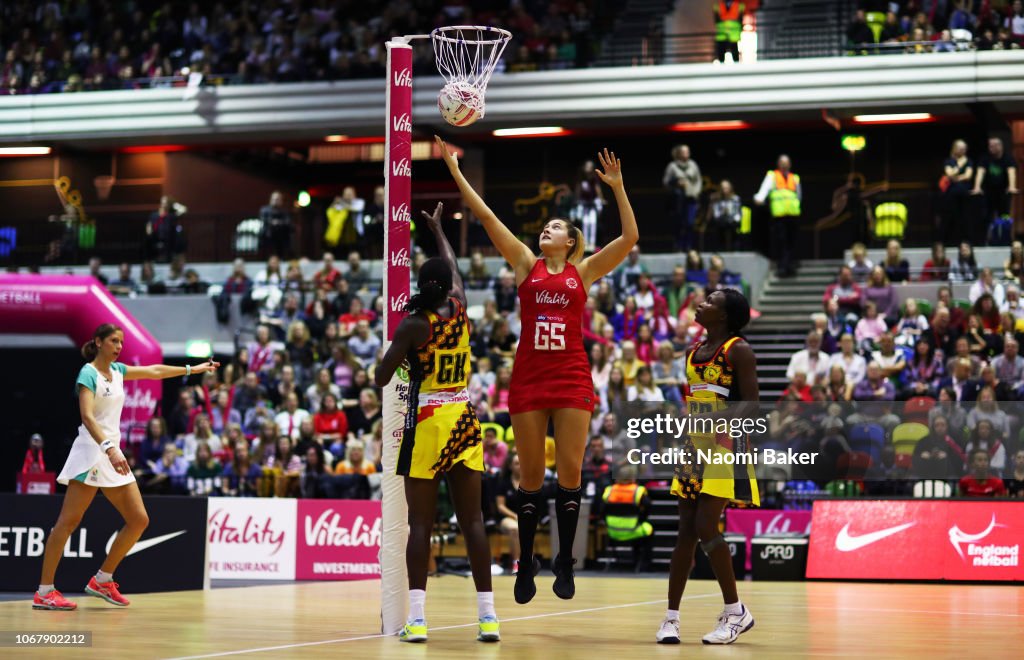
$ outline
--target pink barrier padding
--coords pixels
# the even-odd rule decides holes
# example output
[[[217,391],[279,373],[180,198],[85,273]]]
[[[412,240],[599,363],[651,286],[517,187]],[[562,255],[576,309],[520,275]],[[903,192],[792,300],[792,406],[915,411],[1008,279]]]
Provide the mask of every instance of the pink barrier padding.
[[[160,364],[163,358],[160,343],[92,276],[1,274],[0,279],[0,334],[51,334],[66,335],[79,347],[90,339],[98,326],[104,323],[114,323],[124,329],[125,341],[119,360],[129,366]],[[161,399],[162,387],[159,381],[143,380],[125,382],[126,398],[121,421],[122,439],[141,437],[144,425]],[[72,383],[67,383],[68,391],[72,389]]]
[[[385,339],[391,342],[395,331],[404,317],[410,293],[409,270],[411,266],[410,258],[412,149],[411,117],[412,113],[412,48],[390,48],[389,53],[391,62],[387,109],[388,113],[387,138],[388,159],[385,167],[387,216],[385,226],[387,234],[387,253],[385,257],[386,280]]]

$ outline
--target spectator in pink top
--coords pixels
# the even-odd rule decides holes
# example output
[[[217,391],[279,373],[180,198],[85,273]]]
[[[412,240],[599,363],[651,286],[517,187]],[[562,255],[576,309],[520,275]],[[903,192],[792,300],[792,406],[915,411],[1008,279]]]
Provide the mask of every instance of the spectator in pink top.
[[[863,350],[874,350],[881,335],[887,331],[887,326],[883,318],[879,316],[877,306],[873,301],[867,301],[865,305],[865,315],[857,324],[855,330],[855,336],[859,347]]]
[[[508,402],[510,390],[511,374],[509,367],[502,365],[496,371],[496,379],[493,385],[491,385],[488,391],[489,401],[489,406],[493,417],[493,421],[507,427],[511,425],[511,419],[509,413]]]
[[[497,437],[497,429],[491,426],[484,429],[483,434],[483,454],[486,467],[490,470],[498,471],[503,467],[509,451],[506,443]]]

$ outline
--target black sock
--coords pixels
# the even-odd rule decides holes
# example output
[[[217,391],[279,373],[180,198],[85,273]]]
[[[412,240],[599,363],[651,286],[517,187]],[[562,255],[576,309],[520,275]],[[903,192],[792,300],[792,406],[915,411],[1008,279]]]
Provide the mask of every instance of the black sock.
[[[556,501],[556,508],[559,545],[559,553],[562,558],[568,559],[572,558],[572,551],[577,529],[582,491],[582,486],[574,489],[567,489],[560,485],[557,490]]]
[[[518,531],[522,558],[520,570],[532,571],[532,561],[534,549],[534,540],[538,522],[541,517],[544,500],[541,490],[533,491],[526,491],[520,487],[518,491],[520,501],[518,515]]]

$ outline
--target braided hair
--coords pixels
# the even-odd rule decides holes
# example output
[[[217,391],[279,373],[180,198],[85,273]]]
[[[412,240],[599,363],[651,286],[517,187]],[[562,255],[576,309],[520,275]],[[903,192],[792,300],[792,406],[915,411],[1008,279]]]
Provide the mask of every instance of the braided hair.
[[[741,330],[750,322],[750,306],[748,301],[744,295],[738,290],[728,288],[720,290],[724,297],[724,309],[726,316],[726,324],[730,335],[743,337]]]
[[[448,295],[452,288],[452,272],[445,260],[438,257],[434,257],[425,261],[420,267],[417,286],[418,292],[410,298],[405,311],[411,314],[423,311],[434,310],[443,302],[447,300]]]

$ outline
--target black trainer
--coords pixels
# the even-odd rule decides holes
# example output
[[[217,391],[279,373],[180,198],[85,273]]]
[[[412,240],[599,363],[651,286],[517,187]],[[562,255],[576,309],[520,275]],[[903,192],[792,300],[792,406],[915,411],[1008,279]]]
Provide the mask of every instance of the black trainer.
[[[516,578],[514,589],[514,597],[517,603],[522,604],[528,603],[533,599],[536,594],[535,576],[540,572],[541,566],[540,561],[535,555],[533,558],[532,572],[520,559],[520,566]]]
[[[563,559],[559,555],[552,561],[552,570],[555,576],[552,588],[555,595],[562,599],[572,599],[575,595],[574,572],[575,558]]]

